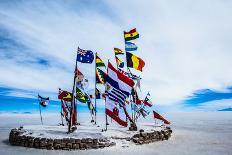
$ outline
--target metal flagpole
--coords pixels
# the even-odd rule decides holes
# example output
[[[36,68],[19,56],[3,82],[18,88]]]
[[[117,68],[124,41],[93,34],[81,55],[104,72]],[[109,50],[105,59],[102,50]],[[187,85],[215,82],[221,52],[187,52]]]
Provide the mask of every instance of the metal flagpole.
[[[73,83],[72,96],[71,106],[70,115],[69,123],[68,130],[69,134],[71,131],[72,124],[71,126],[72,118],[72,114],[74,109],[73,108],[75,100],[74,97],[74,92],[76,80],[76,75],[75,74],[77,73],[75,73],[77,69],[77,60],[74,61],[76,61],[75,66]],[[76,53],[76,57],[77,59],[77,55]]]
[[[40,115],[41,123],[43,126],[43,121],[41,112],[41,108],[40,101],[39,102],[39,107]],[[39,94],[38,95],[39,97]]]
[[[97,120],[96,119],[97,111],[96,100],[97,102],[96,97],[96,64],[97,52],[95,54],[95,91],[94,89],[95,97],[95,125]]]

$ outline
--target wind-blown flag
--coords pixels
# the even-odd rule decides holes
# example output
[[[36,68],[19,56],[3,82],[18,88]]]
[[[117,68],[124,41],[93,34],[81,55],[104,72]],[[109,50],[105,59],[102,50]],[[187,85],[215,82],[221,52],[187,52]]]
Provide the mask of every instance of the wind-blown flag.
[[[96,68],[96,83],[104,84],[106,80],[107,76],[107,74],[105,72],[98,68]]]
[[[117,55],[124,54],[124,53],[121,49],[117,48],[114,48],[115,55]]]
[[[142,100],[139,99],[137,91],[133,88],[131,92],[133,102],[138,105],[141,105],[142,101]]]
[[[131,42],[127,42],[126,40],[125,45],[125,50],[128,51],[133,51],[137,50],[137,46],[133,43]]]
[[[144,104],[145,105],[151,107],[153,106],[151,105],[153,105],[151,101],[151,100],[147,97],[151,95],[148,93],[145,98],[143,102]]]
[[[85,50],[81,49],[78,47],[77,53],[77,57],[76,61],[78,61],[82,63],[92,63],[94,59],[94,55],[92,51],[88,50]]]
[[[76,99],[81,102],[84,103],[86,103],[89,99],[87,95],[81,91],[81,88],[80,90],[77,86],[76,89]]]
[[[127,67],[134,68],[134,69],[142,71],[142,70],[145,65],[145,63],[142,59],[135,55],[128,52],[126,52],[127,66]]]
[[[72,93],[70,93],[70,92],[59,89],[58,99],[63,100],[69,102],[73,101],[72,100]]]
[[[116,55],[115,57],[117,66],[121,68],[125,67],[124,66],[124,62],[122,62]]]
[[[79,82],[83,80],[84,79],[84,75],[82,74],[78,68],[76,68],[75,71],[75,77],[77,78],[77,82]]]
[[[139,36],[139,35],[137,31],[136,32],[136,28],[133,29],[128,32],[125,32],[124,30],[124,35],[125,41],[128,41],[133,40],[140,37]]]
[[[49,101],[49,97],[45,98],[40,96],[39,94],[38,96],[39,102],[41,106],[46,107],[47,106]]]
[[[118,104],[111,100],[107,99],[106,100],[106,107],[105,111],[107,115],[117,122],[119,124],[122,126],[127,127],[127,125],[126,116],[124,112],[123,107],[119,107]]]
[[[153,111],[154,118],[161,120],[166,124],[170,124],[171,123],[159,114],[157,112]]]
[[[106,67],[102,59],[96,55],[96,67]]]
[[[111,63],[108,63],[108,81],[107,79],[108,83],[110,81],[114,88],[120,88],[118,89],[125,91],[127,93],[128,97],[131,92],[131,90],[135,83],[134,82],[134,81],[124,74],[116,69],[116,67],[115,69]]]

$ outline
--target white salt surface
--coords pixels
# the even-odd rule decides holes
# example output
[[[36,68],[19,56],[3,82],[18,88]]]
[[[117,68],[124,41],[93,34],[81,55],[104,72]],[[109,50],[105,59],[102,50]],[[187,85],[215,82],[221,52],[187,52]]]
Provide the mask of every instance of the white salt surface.
[[[224,155],[232,155],[232,116],[232,112],[189,112],[183,113],[169,113],[164,115],[172,122],[171,127],[173,131],[172,137],[167,141],[161,141],[140,146],[124,140],[117,140],[116,146],[102,149],[92,150],[60,151],[62,150],[42,150],[31,148],[27,148],[16,146],[11,146],[8,142],[9,133],[11,129],[22,125],[29,130],[36,130],[38,131],[42,129],[45,134],[50,134],[50,136],[66,136],[66,128],[57,126],[60,122],[60,116],[57,114],[44,114],[44,126],[41,128],[39,114],[0,114],[0,155],[9,155],[14,154],[21,155],[29,154],[33,155],[48,154],[58,154],[62,155],[69,154],[85,154],[89,155],[108,154],[114,155],[115,154],[125,154],[129,155],[140,154],[166,154],[182,155],[184,154],[189,155],[208,154],[212,155],[217,154]],[[77,131],[73,136],[84,136],[86,135],[95,137],[98,136],[107,136],[111,135],[118,136],[130,136],[130,133],[127,128],[123,128],[117,125],[113,122],[108,128],[108,132],[100,132],[104,127],[104,115],[98,117],[99,123],[99,127],[96,125],[91,125],[89,118],[89,114],[82,114],[79,118],[81,125]],[[154,125],[154,120],[151,118],[147,120],[141,119],[139,122],[139,127],[150,131]],[[57,127],[55,131],[58,134],[53,134],[53,130]],[[111,123],[110,118],[108,123]]]

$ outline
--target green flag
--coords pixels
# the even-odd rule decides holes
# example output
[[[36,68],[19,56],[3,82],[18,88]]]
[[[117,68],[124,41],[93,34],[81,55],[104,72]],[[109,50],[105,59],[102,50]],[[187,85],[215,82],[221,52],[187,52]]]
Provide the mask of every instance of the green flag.
[[[86,103],[88,100],[88,96],[80,90],[80,89],[76,87],[76,99],[83,103]]]

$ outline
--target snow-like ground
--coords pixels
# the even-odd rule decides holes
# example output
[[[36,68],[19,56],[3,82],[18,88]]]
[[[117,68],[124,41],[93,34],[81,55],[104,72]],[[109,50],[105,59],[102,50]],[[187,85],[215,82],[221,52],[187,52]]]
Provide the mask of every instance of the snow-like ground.
[[[107,148],[94,150],[63,151],[59,150],[42,150],[8,145],[8,136],[11,129],[23,125],[27,128],[35,130],[35,125],[38,125],[36,129],[41,130],[39,114],[0,114],[0,155],[14,154],[21,155],[30,154],[34,155],[47,154],[57,154],[61,155],[68,154],[95,154],[93,155],[102,154],[125,154],[129,155],[136,154],[172,154],[181,155],[185,154],[188,155],[209,154],[232,155],[231,145],[232,147],[232,112],[184,112],[178,113],[169,113],[165,116],[172,122],[171,126],[173,130],[172,137],[167,141],[162,141],[139,146],[124,140],[118,142],[115,146]],[[83,124],[79,128],[81,132],[94,134],[99,133],[100,136],[105,135],[125,136],[130,135],[126,129],[118,126],[113,122],[112,125],[108,126],[108,132],[102,133],[100,130],[104,128],[104,121],[105,119],[103,114],[99,114],[98,118],[99,122],[99,128],[95,125],[91,125],[88,114],[81,114],[79,117],[80,123]],[[44,124],[54,126],[60,123],[60,116],[57,114],[44,114]],[[143,128],[149,131],[154,125],[154,120],[151,118],[139,120],[139,128]],[[57,132],[62,132],[56,135],[62,134],[65,135],[65,128],[61,127],[57,127]],[[111,123],[110,118],[109,121]]]

